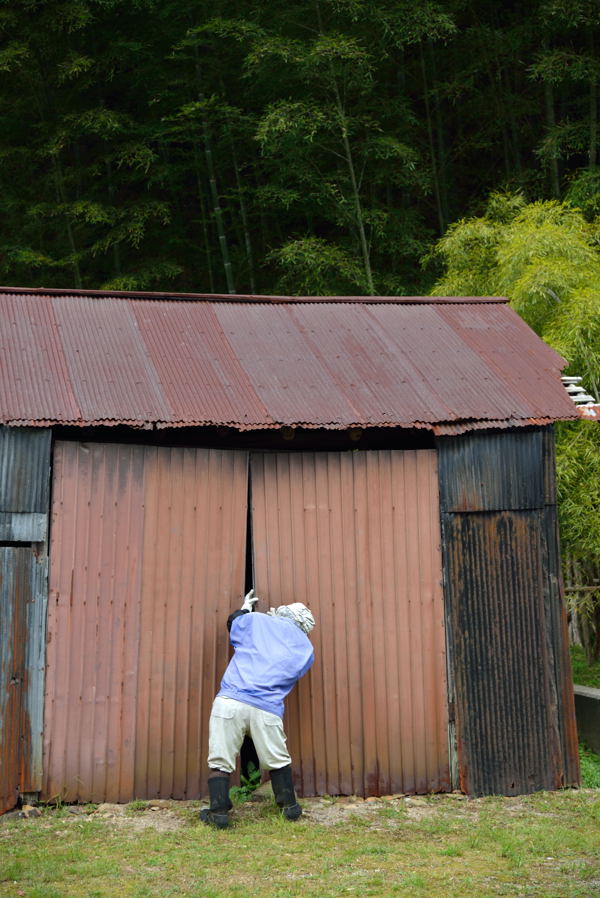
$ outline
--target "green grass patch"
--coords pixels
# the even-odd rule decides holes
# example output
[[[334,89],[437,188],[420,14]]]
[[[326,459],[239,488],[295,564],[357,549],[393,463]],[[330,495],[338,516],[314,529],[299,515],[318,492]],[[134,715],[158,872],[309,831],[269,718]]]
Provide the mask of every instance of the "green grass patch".
[[[600,689],[600,660],[590,666],[587,662],[584,651],[581,646],[571,645],[570,648],[573,673],[573,680],[576,684]]]
[[[136,799],[128,803],[125,810],[129,813],[135,813],[146,810],[148,806],[148,802],[142,800]]]
[[[173,832],[149,824],[159,819],[161,811],[140,810],[123,814],[118,824],[94,814],[84,818],[48,810],[38,819],[0,823],[0,895],[24,898],[176,898],[338,898],[349,895],[394,896],[424,895],[430,898],[492,898],[496,896],[538,896],[542,898],[588,898],[599,893],[600,792],[572,790],[506,799],[492,798],[460,801],[446,796],[433,796],[416,806],[399,801],[400,813],[376,805],[350,815],[342,808],[324,824],[311,817],[311,802],[304,803],[308,813],[297,825],[285,822],[271,803],[247,803],[232,815],[236,822],[230,830],[216,831],[202,825],[191,812]]]
[[[582,788],[596,789],[600,789],[600,755],[596,754],[590,750],[584,745],[580,745],[580,762],[581,782]]]

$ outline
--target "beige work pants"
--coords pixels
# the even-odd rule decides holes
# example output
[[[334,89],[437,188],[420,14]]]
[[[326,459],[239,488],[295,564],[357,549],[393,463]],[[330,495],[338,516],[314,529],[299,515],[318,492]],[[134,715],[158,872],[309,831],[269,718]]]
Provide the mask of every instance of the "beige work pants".
[[[235,769],[236,759],[241,747],[245,735],[249,735],[253,741],[260,763],[261,769],[269,770],[282,768],[290,764],[291,759],[287,749],[282,719],[276,714],[264,711],[233,699],[224,697],[218,697],[214,700],[209,723],[209,748],[208,767],[230,773]]]

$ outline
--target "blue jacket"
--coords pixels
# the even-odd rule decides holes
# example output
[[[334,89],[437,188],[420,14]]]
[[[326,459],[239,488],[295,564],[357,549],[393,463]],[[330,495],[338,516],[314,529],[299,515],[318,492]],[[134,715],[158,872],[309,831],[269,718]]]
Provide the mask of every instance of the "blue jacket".
[[[310,668],[314,660],[314,652],[311,642],[299,627],[291,620],[258,612],[252,612],[235,617],[231,624],[230,639],[235,651],[223,677],[218,695],[234,699],[282,717],[284,712],[284,700],[295,684]]]

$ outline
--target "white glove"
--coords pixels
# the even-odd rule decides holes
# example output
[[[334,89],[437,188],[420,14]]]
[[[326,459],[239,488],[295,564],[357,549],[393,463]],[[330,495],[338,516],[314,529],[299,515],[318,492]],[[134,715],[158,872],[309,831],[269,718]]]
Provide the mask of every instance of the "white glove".
[[[254,589],[251,589],[246,595],[243,603],[241,607],[241,611],[253,611],[254,605],[259,601],[259,597],[254,595]]]

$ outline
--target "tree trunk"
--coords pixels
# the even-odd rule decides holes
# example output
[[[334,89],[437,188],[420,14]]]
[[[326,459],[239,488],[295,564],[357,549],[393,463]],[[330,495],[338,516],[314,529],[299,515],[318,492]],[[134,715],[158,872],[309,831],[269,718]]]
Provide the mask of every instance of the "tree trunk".
[[[337,109],[340,120],[344,148],[352,189],[358,231],[367,286],[370,295],[375,295],[375,291],[370,260],[370,250],[366,235],[360,197],[352,154],[348,136],[347,121],[343,109],[337,83],[334,82]]]
[[[519,181],[522,182],[522,165],[521,156],[520,133],[518,124],[514,109],[514,104],[512,103],[510,95],[511,91],[511,80],[507,73],[505,80],[505,90],[509,105],[509,112],[510,130],[512,139],[513,155],[516,169]],[[514,89],[515,95],[519,95],[520,91],[518,83],[518,71],[515,66],[515,85]]]
[[[372,273],[369,243],[367,239],[357,178],[348,133],[347,119],[334,70],[330,62],[330,74],[335,103],[341,130],[343,146],[352,190],[352,196],[356,219],[356,225],[358,233],[367,287],[369,295],[375,295],[375,291]],[[322,21],[319,0],[316,1],[316,8],[318,25],[320,34],[323,34]]]
[[[591,75],[590,84],[590,118],[589,141],[589,167],[593,169],[597,163],[598,114],[598,81],[595,69]],[[590,27],[589,34],[590,55],[593,62],[595,59],[595,50],[593,34]]]
[[[246,204],[244,196],[244,189],[241,178],[233,136],[229,129],[229,134],[233,165],[238,195],[239,205],[244,237],[245,248],[249,272],[250,289],[252,294],[256,294],[256,287],[252,243]]]
[[[432,171],[433,187],[440,235],[444,233],[445,229],[445,221],[442,208],[437,161],[434,142],[432,118],[429,97],[429,89],[422,43],[420,41],[419,46],[420,62],[422,77],[423,89],[426,117],[428,139]]]
[[[115,207],[115,196],[114,183],[112,173],[112,166],[109,158],[106,158],[105,163],[107,178],[107,186],[110,203],[113,208]],[[120,247],[118,242],[112,243],[113,262],[115,274],[120,277],[122,271]]]
[[[77,257],[77,249],[75,241],[73,229],[67,213],[65,220],[67,239],[68,243],[73,259],[72,263],[74,278],[74,285],[76,289],[81,289],[83,285],[79,263]],[[53,155],[53,166],[55,178],[56,192],[60,203],[66,207],[67,201],[62,170],[60,163],[56,155]]]
[[[226,280],[228,294],[236,294],[233,274],[233,270],[230,259],[227,237],[224,226],[222,210],[218,193],[212,149],[210,127],[205,115],[203,114],[201,122],[204,146],[204,152],[206,163],[213,209]],[[194,46],[196,82],[198,97],[202,103],[205,99],[202,88],[198,50],[197,46]]]
[[[209,293],[216,293],[215,287],[209,236],[207,222],[207,218],[199,160],[199,152],[197,144],[194,141],[194,163],[201,217],[201,226],[205,253],[209,284]]]
[[[556,126],[555,101],[553,87],[549,81],[544,81],[544,97],[547,128],[552,132]],[[558,161],[555,156],[551,156],[549,163],[551,190],[555,198],[560,199],[560,186]],[[544,39],[542,46],[544,50],[548,50],[548,42]]]
[[[449,219],[448,196],[447,186],[448,180],[448,156],[447,156],[443,124],[440,104],[438,95],[434,93],[434,116],[438,157],[438,179],[440,195],[440,203],[443,221],[448,223]],[[432,76],[434,86],[437,80],[435,57],[430,41],[428,39],[427,44],[427,53],[430,63]]]

